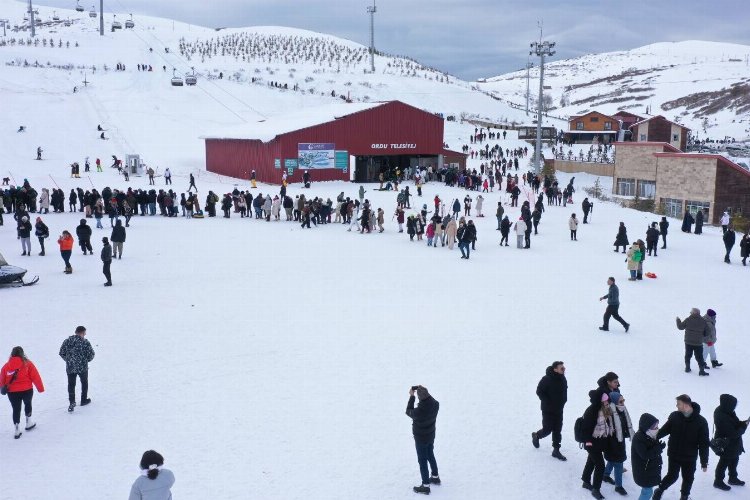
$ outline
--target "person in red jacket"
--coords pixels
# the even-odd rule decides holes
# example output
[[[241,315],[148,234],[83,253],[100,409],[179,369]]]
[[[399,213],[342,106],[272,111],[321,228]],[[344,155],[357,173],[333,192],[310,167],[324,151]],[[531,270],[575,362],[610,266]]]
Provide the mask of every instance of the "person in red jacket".
[[[0,375],[0,386],[7,386],[7,395],[12,407],[12,416],[15,429],[15,439],[19,439],[22,433],[20,429],[20,417],[22,402],[25,410],[26,420],[25,430],[32,430],[36,425],[32,420],[32,405],[33,389],[32,385],[36,387],[39,393],[45,392],[44,385],[35,365],[26,357],[22,347],[17,346],[12,349],[9,360],[2,368]]]
[[[64,230],[58,239],[58,243],[60,248],[61,256],[65,263],[65,268],[64,272],[67,274],[72,274],[72,268],[70,264],[70,258],[72,253],[72,249],[74,244],[74,240],[71,234],[66,230]]]

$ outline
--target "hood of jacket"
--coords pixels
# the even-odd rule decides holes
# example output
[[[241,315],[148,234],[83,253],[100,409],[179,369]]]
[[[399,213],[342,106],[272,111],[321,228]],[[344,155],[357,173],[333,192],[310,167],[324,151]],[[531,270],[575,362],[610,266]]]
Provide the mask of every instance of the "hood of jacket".
[[[720,408],[725,412],[732,413],[735,409],[737,404],[737,400],[734,396],[727,394],[722,394],[720,397]]]
[[[691,416],[696,415],[694,416],[700,415],[701,408],[699,404],[696,402],[692,402],[691,405],[693,409],[693,413]]]
[[[589,391],[589,395],[591,404],[594,404],[601,405],[602,391],[598,389],[594,390]]]
[[[652,415],[648,413],[644,413],[639,419],[638,430],[645,433],[648,430],[659,420]]]

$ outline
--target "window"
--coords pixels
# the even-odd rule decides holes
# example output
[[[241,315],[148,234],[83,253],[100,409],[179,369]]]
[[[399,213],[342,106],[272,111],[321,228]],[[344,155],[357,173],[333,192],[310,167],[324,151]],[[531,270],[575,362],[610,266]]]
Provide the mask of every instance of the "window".
[[[640,142],[644,142],[647,141],[647,137],[646,134],[640,134],[639,139]]]
[[[584,128],[584,123],[582,121],[578,121],[577,123],[576,121],[576,130],[583,130]]]
[[[617,178],[617,194],[624,196],[634,196],[635,194],[636,184],[635,179],[629,179]]]
[[[638,180],[638,196],[641,198],[653,199],[655,196],[655,188],[656,186],[655,181],[650,181]]]
[[[671,137],[673,137],[672,141],[674,142],[678,142],[679,140],[679,134],[673,134],[673,136]]]
[[[598,117],[591,117],[589,122],[596,123],[600,120],[599,119]]]
[[[610,121],[608,121],[604,123],[604,130],[612,130],[612,122]]]
[[[686,203],[686,209],[690,211],[691,214],[695,215],[699,209],[704,211],[704,221],[708,223],[710,210],[710,203],[706,202],[694,201],[687,200]]]
[[[665,198],[661,198],[660,200],[663,207],[665,215],[676,218],[682,218],[683,214],[683,200],[677,199]]]

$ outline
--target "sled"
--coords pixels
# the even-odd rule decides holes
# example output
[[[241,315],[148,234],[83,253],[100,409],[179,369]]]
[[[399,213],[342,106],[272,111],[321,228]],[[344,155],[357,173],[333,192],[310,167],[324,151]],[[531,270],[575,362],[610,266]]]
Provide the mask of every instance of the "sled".
[[[657,276],[655,273],[649,272],[647,273],[645,273],[645,275],[646,277],[654,279],[658,277]]]
[[[204,217],[203,211],[199,211],[201,210],[197,211],[192,215],[192,218],[201,219],[205,218]]]

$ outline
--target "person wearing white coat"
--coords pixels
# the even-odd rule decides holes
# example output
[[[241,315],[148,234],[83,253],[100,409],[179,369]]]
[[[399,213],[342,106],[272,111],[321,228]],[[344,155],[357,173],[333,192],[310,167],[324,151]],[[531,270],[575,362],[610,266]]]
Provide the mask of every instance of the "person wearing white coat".
[[[569,224],[570,234],[571,241],[577,241],[577,233],[578,221],[576,217],[576,213],[572,214],[569,220]]]
[[[48,188],[43,188],[42,191],[39,202],[40,204],[40,213],[48,214],[50,205],[50,194]]]
[[[527,224],[521,216],[515,225],[515,230],[517,237],[517,248],[521,249],[524,248],[525,239],[525,235],[527,228]]]
[[[479,195],[476,200],[475,208],[476,210],[476,217],[485,217],[482,213],[482,209],[484,198],[480,195]]]
[[[726,233],[728,229],[728,226],[730,222],[730,217],[727,211],[725,211],[722,216],[720,220],[721,225],[722,227],[723,233]]]

